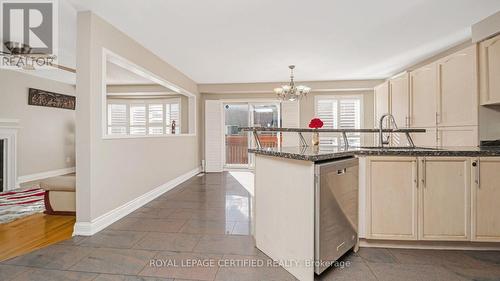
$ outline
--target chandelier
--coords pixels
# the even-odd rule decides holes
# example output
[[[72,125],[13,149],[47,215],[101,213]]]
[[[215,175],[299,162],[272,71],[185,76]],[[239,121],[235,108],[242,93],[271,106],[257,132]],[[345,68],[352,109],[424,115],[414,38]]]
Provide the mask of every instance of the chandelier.
[[[289,68],[291,73],[290,77],[290,81],[289,85],[284,85],[278,88],[275,88],[274,91],[277,94],[278,98],[282,101],[294,101],[299,100],[310,92],[311,88],[302,85],[296,86],[295,85],[294,80],[294,76],[293,71],[295,67],[294,65],[290,65]]]

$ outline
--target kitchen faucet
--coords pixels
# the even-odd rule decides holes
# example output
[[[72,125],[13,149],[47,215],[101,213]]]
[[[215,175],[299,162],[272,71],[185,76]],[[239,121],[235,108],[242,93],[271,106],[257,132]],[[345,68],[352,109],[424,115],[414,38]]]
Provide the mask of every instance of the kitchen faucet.
[[[382,147],[386,144],[389,144],[389,141],[390,135],[388,136],[386,140],[384,140],[383,133],[383,122],[386,117],[391,118],[388,120],[392,121],[393,124],[395,129],[398,129],[395,119],[393,115],[389,113],[387,113],[382,115],[379,121],[379,143],[380,147]],[[389,121],[389,125],[390,127],[390,123]]]

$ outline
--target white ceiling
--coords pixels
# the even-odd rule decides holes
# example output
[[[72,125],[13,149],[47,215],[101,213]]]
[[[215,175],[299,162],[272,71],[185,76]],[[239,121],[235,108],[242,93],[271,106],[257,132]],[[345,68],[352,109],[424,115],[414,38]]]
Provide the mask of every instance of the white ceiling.
[[[152,84],[156,84],[148,79],[138,75],[128,70],[108,61],[106,67],[106,81],[107,85],[137,85]]]
[[[91,10],[124,32],[199,83],[267,82],[288,80],[288,64],[297,64],[296,75],[298,80],[339,80],[384,78],[400,71],[413,63],[470,38],[470,25],[500,10],[500,0],[413,0],[409,1],[395,0],[318,0],[314,1],[286,0],[120,0],[118,5],[116,0],[70,0],[78,10]]]

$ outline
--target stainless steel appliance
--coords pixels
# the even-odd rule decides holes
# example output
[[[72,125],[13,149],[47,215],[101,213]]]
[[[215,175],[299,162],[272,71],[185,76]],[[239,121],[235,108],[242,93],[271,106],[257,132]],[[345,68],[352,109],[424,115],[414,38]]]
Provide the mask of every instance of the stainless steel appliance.
[[[320,274],[344,254],[355,246],[358,240],[358,158],[349,158],[341,160],[325,163],[315,164],[315,273]]]

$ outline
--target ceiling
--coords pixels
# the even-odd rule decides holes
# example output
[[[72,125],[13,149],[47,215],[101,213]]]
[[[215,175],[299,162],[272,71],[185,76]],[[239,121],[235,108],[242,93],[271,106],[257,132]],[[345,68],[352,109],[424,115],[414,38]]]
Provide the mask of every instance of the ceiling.
[[[138,75],[128,70],[108,61],[106,65],[106,81],[107,85],[137,85],[152,84],[156,84],[148,79]]]
[[[284,0],[120,0],[118,6],[116,0],[70,0],[76,10],[91,10],[124,32],[198,83],[227,83],[284,81],[288,79],[288,64],[296,64],[296,80],[341,80],[385,78],[402,70],[409,65],[431,56],[451,46],[469,39],[471,25],[500,10],[500,0],[414,0],[410,1],[392,0],[318,0],[314,1]],[[61,30],[61,37],[65,36],[69,42],[76,31],[75,20],[67,20],[74,25],[74,31],[67,27]],[[74,49],[68,55],[75,55]]]

